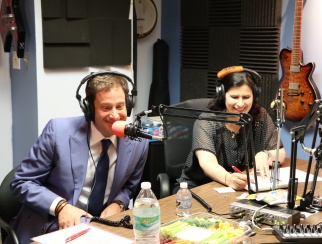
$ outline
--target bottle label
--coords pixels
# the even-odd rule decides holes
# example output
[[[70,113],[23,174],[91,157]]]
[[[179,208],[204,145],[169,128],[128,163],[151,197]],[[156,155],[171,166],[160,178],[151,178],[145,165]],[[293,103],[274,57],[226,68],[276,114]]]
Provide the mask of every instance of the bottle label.
[[[135,224],[135,229],[141,231],[152,230],[150,231],[158,230],[159,228],[159,224],[160,222],[159,215],[151,217],[144,217],[134,216],[135,220],[134,222]]]
[[[191,199],[183,200],[176,199],[176,206],[177,208],[182,210],[186,209],[190,209],[192,206],[192,204]]]

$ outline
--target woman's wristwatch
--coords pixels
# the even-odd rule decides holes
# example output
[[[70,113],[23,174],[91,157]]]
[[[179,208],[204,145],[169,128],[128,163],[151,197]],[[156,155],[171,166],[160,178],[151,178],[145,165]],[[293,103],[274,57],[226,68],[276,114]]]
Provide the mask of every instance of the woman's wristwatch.
[[[267,154],[268,158],[267,160],[269,160],[273,157],[272,156],[271,152],[267,150],[263,150],[263,152]]]

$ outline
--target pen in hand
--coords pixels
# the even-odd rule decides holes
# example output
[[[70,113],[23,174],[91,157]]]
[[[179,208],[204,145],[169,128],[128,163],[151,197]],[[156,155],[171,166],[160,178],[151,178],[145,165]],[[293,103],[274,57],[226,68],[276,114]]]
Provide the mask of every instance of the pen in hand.
[[[238,173],[243,174],[245,174],[235,166],[232,166],[233,170]],[[250,179],[251,184],[252,183],[255,183],[253,179]]]
[[[87,229],[81,231],[65,239],[65,243],[72,241],[81,236],[87,233],[90,229],[91,228],[87,228]]]
[[[243,174],[245,174],[243,172],[236,167],[234,166],[232,166],[233,170],[238,173]]]

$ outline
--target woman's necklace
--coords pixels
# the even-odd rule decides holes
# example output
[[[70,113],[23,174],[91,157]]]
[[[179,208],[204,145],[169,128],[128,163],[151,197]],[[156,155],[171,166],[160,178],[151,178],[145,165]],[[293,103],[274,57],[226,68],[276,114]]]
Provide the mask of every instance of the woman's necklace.
[[[239,132],[240,126],[233,126],[226,124],[225,125],[226,127],[229,132],[230,132],[233,139],[237,137],[237,135]]]

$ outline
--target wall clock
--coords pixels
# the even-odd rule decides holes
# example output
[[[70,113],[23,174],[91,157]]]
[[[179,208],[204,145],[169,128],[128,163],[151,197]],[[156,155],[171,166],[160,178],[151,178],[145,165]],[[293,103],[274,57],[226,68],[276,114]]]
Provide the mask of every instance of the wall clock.
[[[134,4],[135,4],[136,15],[137,19],[137,36],[138,38],[142,38],[148,35],[152,32],[156,25],[158,16],[157,13],[157,9],[155,3],[151,0],[135,0]]]

